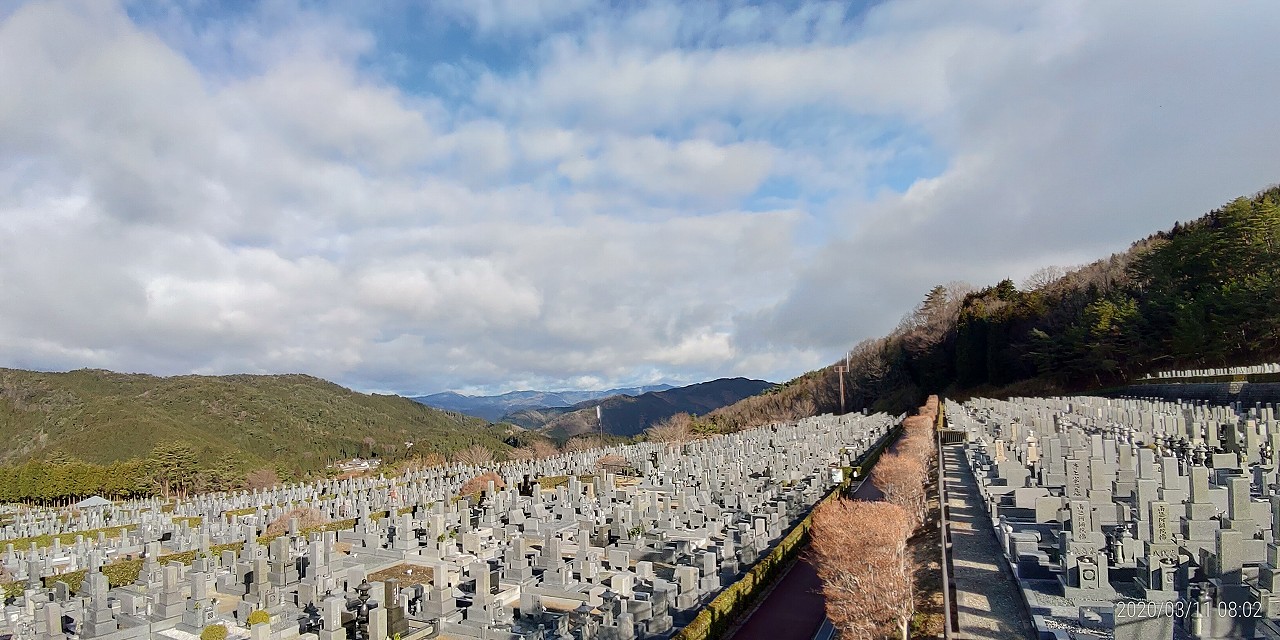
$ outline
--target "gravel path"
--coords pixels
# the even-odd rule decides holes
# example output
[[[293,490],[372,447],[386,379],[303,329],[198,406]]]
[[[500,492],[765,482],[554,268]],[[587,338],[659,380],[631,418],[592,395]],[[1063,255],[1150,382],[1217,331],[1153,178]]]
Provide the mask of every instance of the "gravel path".
[[[1004,561],[988,517],[981,503],[982,499],[960,446],[945,446],[943,450],[944,472],[946,480],[952,541],[953,577],[956,583],[956,604],[958,608],[959,628],[964,638],[1022,639],[1034,638],[1033,629],[1017,587],[1003,565]]]

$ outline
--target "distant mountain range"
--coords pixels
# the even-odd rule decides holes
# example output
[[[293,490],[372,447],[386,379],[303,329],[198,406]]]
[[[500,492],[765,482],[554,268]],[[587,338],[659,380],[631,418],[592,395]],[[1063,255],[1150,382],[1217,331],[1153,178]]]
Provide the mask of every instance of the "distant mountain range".
[[[607,434],[623,436],[633,436],[643,431],[654,423],[681,412],[701,415],[758,394],[775,386],[769,382],[738,377],[722,379],[642,394],[636,396],[618,395],[584,401],[570,407],[530,408],[507,414],[501,420],[541,432],[557,440],[599,430],[601,421]],[[600,407],[601,418],[597,421],[596,406]]]
[[[612,396],[637,396],[645,393],[669,390],[675,387],[666,384],[602,390],[580,391],[546,391],[524,390],[489,396],[469,396],[451,391],[410,398],[419,403],[439,409],[461,413],[494,422],[506,415],[528,409],[539,409],[553,407],[571,407],[576,404]]]

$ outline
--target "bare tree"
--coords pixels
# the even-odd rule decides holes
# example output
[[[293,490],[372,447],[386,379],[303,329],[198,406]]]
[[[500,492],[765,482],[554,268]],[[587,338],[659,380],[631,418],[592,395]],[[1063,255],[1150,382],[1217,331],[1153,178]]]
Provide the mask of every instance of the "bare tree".
[[[419,466],[422,468],[428,468],[445,466],[447,463],[447,459],[440,453],[433,451],[423,455],[420,459]]]
[[[903,422],[905,434],[901,441],[895,446],[895,450],[906,453],[918,460],[926,467],[931,467],[936,460],[937,453],[935,431],[940,402],[935,394],[927,399],[926,404],[918,409],[917,415],[906,418]]]
[[[952,282],[945,285],[937,285],[930,290],[922,302],[899,323],[893,334],[902,337],[906,346],[912,350],[922,350],[937,344],[957,325],[965,297],[972,291],[972,287],[964,282]]]
[[[924,466],[911,454],[896,452],[882,456],[872,469],[871,476],[872,484],[884,495],[884,500],[900,507],[911,517],[912,530],[921,523],[925,515],[926,499],[924,484],[926,477]]]
[[[671,448],[679,448],[689,441],[692,435],[692,420],[689,414],[681,412],[654,423],[645,431],[650,441],[667,444]]]
[[[490,481],[493,481],[495,489],[501,489],[505,487],[505,482],[496,472],[488,471],[466,481],[459,491],[459,495],[473,495],[479,492],[486,490]]]
[[[580,452],[600,448],[604,445],[603,441],[597,436],[578,436],[567,441],[565,445],[565,450],[569,452]]]
[[[453,458],[455,462],[474,466],[482,466],[493,462],[494,458],[494,453],[487,448],[479,444],[474,444],[469,447],[455,452],[454,451]]]
[[[428,468],[444,466],[448,462],[446,458],[436,451],[431,451],[424,454],[419,454],[414,457],[402,460],[388,468],[396,474],[408,472],[416,471]]]
[[[545,440],[535,440],[532,445],[533,451],[537,459],[543,459],[557,455],[561,452],[552,442]]]
[[[812,395],[805,395],[797,398],[791,405],[790,420],[798,420],[816,415],[817,411],[817,404]]]
[[[1052,265],[1043,267],[1030,274],[1023,282],[1021,288],[1023,291],[1030,292],[1049,288],[1061,280],[1068,274],[1068,270],[1060,266]]]
[[[866,502],[837,499],[822,503],[814,512],[810,552],[822,581],[827,616],[840,632],[842,639],[869,640],[887,637],[906,638],[914,611],[911,563],[907,550],[907,541],[911,527],[909,516],[898,506],[884,502]]]
[[[282,482],[274,469],[264,467],[249,472],[246,476],[246,485],[250,490],[255,489],[266,489],[277,485]]]
[[[920,409],[920,414],[936,420],[939,410],[940,401],[938,395],[930,395],[926,400],[926,404]]]
[[[508,459],[514,461],[521,461],[534,459],[536,456],[534,450],[530,447],[517,447],[507,452]]]

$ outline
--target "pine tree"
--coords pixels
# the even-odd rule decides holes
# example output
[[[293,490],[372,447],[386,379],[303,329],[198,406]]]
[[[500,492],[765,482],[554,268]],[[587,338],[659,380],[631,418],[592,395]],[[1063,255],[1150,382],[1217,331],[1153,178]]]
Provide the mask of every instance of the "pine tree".
[[[191,446],[183,442],[162,442],[155,446],[148,461],[151,465],[152,475],[165,498],[168,498],[173,491],[183,493],[190,488],[196,472],[197,455]]]

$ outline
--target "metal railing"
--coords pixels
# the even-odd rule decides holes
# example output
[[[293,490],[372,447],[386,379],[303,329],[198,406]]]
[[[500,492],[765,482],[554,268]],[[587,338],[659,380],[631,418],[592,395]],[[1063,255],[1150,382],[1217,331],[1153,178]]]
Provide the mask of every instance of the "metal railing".
[[[939,400],[939,422],[937,432],[937,459],[936,466],[939,508],[939,529],[941,560],[941,589],[943,597],[944,621],[944,638],[950,639],[957,636],[958,624],[958,610],[956,606],[955,587],[952,579],[951,534],[948,513],[948,502],[943,451],[944,445],[964,441],[964,432],[946,429],[945,405]],[[959,441],[947,436],[956,433],[961,434]]]

